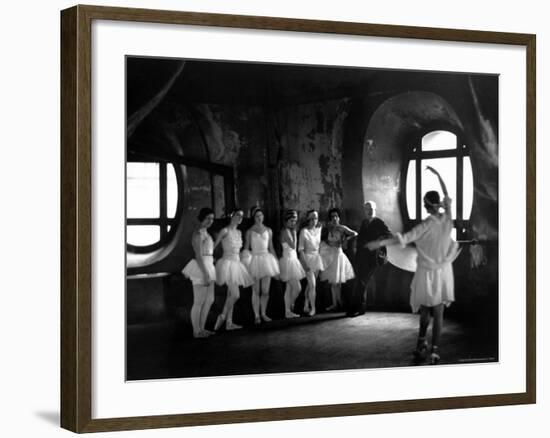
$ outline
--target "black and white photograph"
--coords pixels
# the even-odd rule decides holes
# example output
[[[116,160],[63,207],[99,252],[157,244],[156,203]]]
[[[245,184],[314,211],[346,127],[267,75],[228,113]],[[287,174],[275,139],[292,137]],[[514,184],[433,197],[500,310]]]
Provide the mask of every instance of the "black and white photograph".
[[[126,369],[126,380],[139,380],[336,371],[400,367],[459,366],[499,361],[499,76],[494,74],[252,62],[126,56],[126,316]]]

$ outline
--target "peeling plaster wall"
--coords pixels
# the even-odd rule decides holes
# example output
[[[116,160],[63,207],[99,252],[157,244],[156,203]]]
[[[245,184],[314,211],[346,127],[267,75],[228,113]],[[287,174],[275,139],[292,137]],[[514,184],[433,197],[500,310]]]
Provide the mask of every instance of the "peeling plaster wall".
[[[281,142],[282,146],[280,165],[282,208],[293,208],[303,213],[310,209],[316,209],[320,211],[322,216],[329,208],[342,206],[343,192],[341,177],[342,169],[343,128],[349,110],[349,99],[341,99],[332,101],[288,107],[283,110],[286,129],[283,133]]]
[[[201,116],[200,123],[202,127],[210,153],[210,160],[215,163],[233,167],[234,171],[237,206],[247,211],[255,205],[265,207],[266,192],[268,183],[265,170],[266,164],[266,139],[265,132],[266,120],[264,110],[260,107],[208,105],[203,104],[197,108]]]

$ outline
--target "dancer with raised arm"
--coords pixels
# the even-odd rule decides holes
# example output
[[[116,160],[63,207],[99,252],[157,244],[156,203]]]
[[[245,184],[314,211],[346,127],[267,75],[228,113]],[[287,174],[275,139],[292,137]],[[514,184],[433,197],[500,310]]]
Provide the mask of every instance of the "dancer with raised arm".
[[[253,226],[246,233],[246,241],[243,253],[243,261],[247,267],[254,281],[252,288],[252,305],[255,317],[255,324],[259,324],[262,321],[267,322],[271,321],[266,312],[268,304],[271,278],[279,274],[279,264],[274,251],[272,240],[272,230],[263,224],[264,218],[264,213],[259,207],[252,211]]]
[[[300,316],[294,312],[294,307],[295,301],[301,290],[300,280],[306,276],[305,272],[297,256],[296,250],[297,244],[296,225],[298,217],[296,210],[288,210],[284,216],[284,225],[280,233],[280,237],[283,253],[279,261],[280,269],[280,277],[281,281],[286,282],[284,297],[285,307],[285,318],[294,318]]]
[[[216,279],[216,273],[213,261],[213,241],[207,231],[214,221],[214,211],[210,208],[202,208],[198,215],[199,226],[194,231],[191,238],[191,242],[194,250],[195,258],[186,265],[182,271],[183,275],[192,281],[193,287],[193,302],[190,315],[194,338],[204,338],[214,333],[205,329],[205,325],[209,311],[214,300],[214,283]]]
[[[301,229],[299,236],[298,251],[301,260],[306,273],[307,282],[308,282],[305,293],[304,312],[309,316],[315,315],[316,311],[316,282],[319,272],[325,268],[321,257],[319,251],[321,240],[321,232],[322,228],[318,220],[318,212],[315,210],[309,210],[307,213],[307,222],[305,227]]]
[[[230,216],[230,221],[229,225],[221,230],[216,239],[215,248],[221,241],[223,249],[223,257],[216,262],[216,282],[220,285],[227,285],[227,295],[224,307],[222,312],[218,317],[214,329],[217,330],[222,327],[225,322],[225,330],[233,330],[242,328],[241,326],[233,323],[233,310],[235,302],[239,299],[240,295],[239,287],[250,287],[254,282],[249,274],[247,269],[240,259],[240,251],[243,245],[241,231],[236,228],[242,222],[244,214],[242,209],[235,209]]]
[[[437,364],[440,360],[439,348],[443,321],[444,307],[450,305],[454,300],[454,280],[452,263],[459,254],[458,245],[451,237],[453,225],[451,209],[451,201],[448,195],[446,186],[440,174],[433,168],[428,166],[426,170],[430,171],[438,178],[444,197],[441,202],[438,191],[428,191],[424,197],[424,207],[430,215],[419,224],[405,234],[398,233],[393,238],[370,243],[366,246],[371,250],[384,246],[395,244],[400,244],[404,246],[409,243],[415,242],[418,254],[416,271],[411,284],[410,304],[414,313],[420,312],[420,322],[418,339],[416,349],[414,353],[416,361],[425,360],[428,354],[428,346],[426,335],[431,317],[433,317],[432,332],[432,344],[429,358],[431,364]]]
[[[352,266],[348,258],[343,251],[342,247],[345,242],[357,236],[357,232],[344,225],[340,224],[340,220],[341,214],[339,209],[334,208],[329,211],[329,222],[327,226],[328,232],[326,241],[326,245],[321,253],[325,269],[321,274],[321,279],[329,282],[331,286],[332,304],[326,310],[331,311],[342,307],[341,289],[341,285],[349,280],[355,278],[355,274]]]

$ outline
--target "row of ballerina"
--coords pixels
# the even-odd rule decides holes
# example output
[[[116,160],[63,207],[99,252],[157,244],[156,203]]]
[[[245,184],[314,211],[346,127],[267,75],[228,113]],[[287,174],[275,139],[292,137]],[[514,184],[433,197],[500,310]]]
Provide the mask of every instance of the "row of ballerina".
[[[214,283],[227,286],[227,295],[223,309],[216,321],[214,331],[225,325],[226,331],[242,328],[233,322],[233,308],[240,295],[240,287],[252,287],[252,304],[256,324],[272,321],[266,314],[271,279],[275,278],[286,283],[284,298],[286,319],[300,316],[294,312],[294,304],[301,291],[301,279],[308,278],[305,293],[304,312],[310,316],[316,314],[315,304],[316,282],[318,278],[331,283],[332,304],[327,310],[332,310],[341,306],[341,284],[356,277],[352,265],[342,249],[344,242],[356,236],[357,232],[341,224],[339,209],[330,209],[327,238],[321,241],[321,229],[317,210],[310,210],[307,214],[307,222],[298,234],[296,229],[298,214],[294,209],[285,213],[283,227],[279,236],[282,248],[282,257],[278,259],[274,250],[272,229],[264,225],[264,212],[258,208],[252,212],[253,224],[246,232],[243,246],[242,232],[237,228],[245,215],[241,209],[232,211],[228,225],[219,232],[214,243],[207,230],[214,223],[214,212],[209,208],[203,208],[198,215],[199,227],[193,234],[192,241],[195,256],[181,272],[193,282],[194,299],[191,314],[194,337],[203,338],[215,333],[205,329],[206,319],[214,299]],[[223,250],[223,256],[214,264],[213,251],[221,243]]]

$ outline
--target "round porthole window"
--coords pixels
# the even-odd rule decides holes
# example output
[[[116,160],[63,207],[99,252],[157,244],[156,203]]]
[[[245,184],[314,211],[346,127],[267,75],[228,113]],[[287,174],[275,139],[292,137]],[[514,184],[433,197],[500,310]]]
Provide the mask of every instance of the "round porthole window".
[[[409,219],[414,221],[423,219],[429,215],[423,207],[422,198],[427,191],[436,190],[442,195],[440,185],[436,177],[432,173],[423,171],[428,166],[435,167],[441,174],[445,182],[450,196],[453,200],[452,209],[453,219],[463,222],[469,220],[472,210],[474,189],[472,168],[467,146],[463,144],[455,133],[449,131],[435,130],[423,135],[419,144],[411,145],[411,151],[406,171],[406,209]],[[453,234],[456,238],[456,229]]]
[[[181,172],[172,163],[160,162],[127,162],[126,173],[126,235],[127,249],[132,252],[141,253],[149,252],[159,248],[170,240],[177,218],[181,209],[179,195],[182,182]]]

